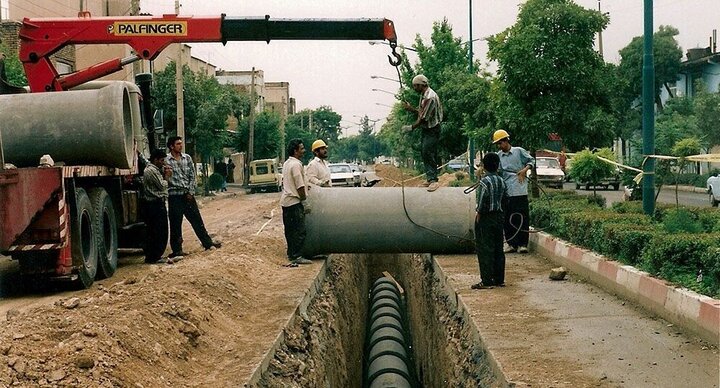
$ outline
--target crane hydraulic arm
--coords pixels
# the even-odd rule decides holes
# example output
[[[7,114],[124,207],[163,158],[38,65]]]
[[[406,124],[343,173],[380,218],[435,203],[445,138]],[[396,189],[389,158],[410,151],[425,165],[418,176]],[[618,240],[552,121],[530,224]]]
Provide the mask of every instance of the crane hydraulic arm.
[[[62,91],[120,70],[126,65],[141,59],[152,60],[167,46],[174,43],[248,41],[293,40],[368,40],[387,39],[393,49],[394,60],[390,58],[391,63],[397,63],[399,56],[395,53],[396,35],[393,22],[386,19],[272,19],[268,16],[249,18],[219,16],[213,17],[182,16],[176,15],[116,17],[90,17],[86,15],[75,18],[52,18],[24,19],[20,32],[20,54],[31,92]],[[128,44],[134,51],[134,55],[124,58],[115,58],[66,75],[59,75],[50,59],[51,55],[69,44]]]

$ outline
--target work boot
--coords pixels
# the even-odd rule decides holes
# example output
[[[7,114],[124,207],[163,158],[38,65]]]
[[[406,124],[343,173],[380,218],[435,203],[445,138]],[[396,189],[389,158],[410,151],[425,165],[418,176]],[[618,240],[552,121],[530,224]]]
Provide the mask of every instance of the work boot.
[[[168,258],[173,259],[173,258],[187,256],[188,254],[182,251],[178,252],[174,252],[169,255]]]
[[[440,186],[438,182],[436,181],[430,184],[427,189],[428,192],[433,192],[437,190]]]
[[[432,182],[428,181],[424,182],[420,185],[423,187],[428,187],[430,186]]]
[[[292,259],[292,263],[299,264],[299,265],[312,264],[312,261],[305,258],[301,256],[293,260]]]
[[[512,253],[517,252],[517,248],[509,245],[510,244],[505,243],[504,246],[503,252],[506,253]]]
[[[525,246],[520,246],[517,251],[519,252],[517,253],[527,253],[529,252],[527,247]]]

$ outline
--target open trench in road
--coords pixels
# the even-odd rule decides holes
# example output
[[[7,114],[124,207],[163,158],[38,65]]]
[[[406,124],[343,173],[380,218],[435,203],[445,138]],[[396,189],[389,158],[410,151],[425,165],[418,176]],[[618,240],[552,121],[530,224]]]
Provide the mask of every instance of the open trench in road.
[[[393,386],[489,386],[502,385],[504,380],[496,365],[484,348],[474,324],[441,273],[430,255],[408,254],[346,254],[330,256],[314,285],[263,361],[245,386],[327,386],[358,387]],[[401,288],[407,357],[409,361],[410,385],[382,385],[376,375],[374,383],[369,378],[376,366],[369,368],[368,340],[366,336],[370,328],[369,315],[372,310],[370,296],[374,281],[389,273]]]

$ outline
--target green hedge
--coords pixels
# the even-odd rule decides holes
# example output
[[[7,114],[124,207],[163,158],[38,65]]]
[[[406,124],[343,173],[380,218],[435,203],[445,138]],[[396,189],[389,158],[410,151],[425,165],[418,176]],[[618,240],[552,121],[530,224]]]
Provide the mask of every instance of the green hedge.
[[[586,197],[562,191],[549,194],[540,199],[530,201],[530,220],[532,225],[565,240],[634,266],[667,280],[714,297],[720,297],[720,209],[684,207],[678,210],[675,205],[659,205],[653,218],[643,215],[641,202],[625,202],[613,204],[612,209],[604,209],[592,203]],[[667,230],[682,230],[695,229],[701,233],[668,233]],[[700,270],[703,274],[702,282],[695,281]]]

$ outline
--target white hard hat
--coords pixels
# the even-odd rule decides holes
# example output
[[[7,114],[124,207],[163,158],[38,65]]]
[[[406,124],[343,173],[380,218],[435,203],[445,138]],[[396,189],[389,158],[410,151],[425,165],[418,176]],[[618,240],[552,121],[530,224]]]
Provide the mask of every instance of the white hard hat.
[[[428,79],[424,75],[420,74],[418,75],[417,75],[413,78],[412,83],[414,85],[423,85],[427,86],[428,84]]]

